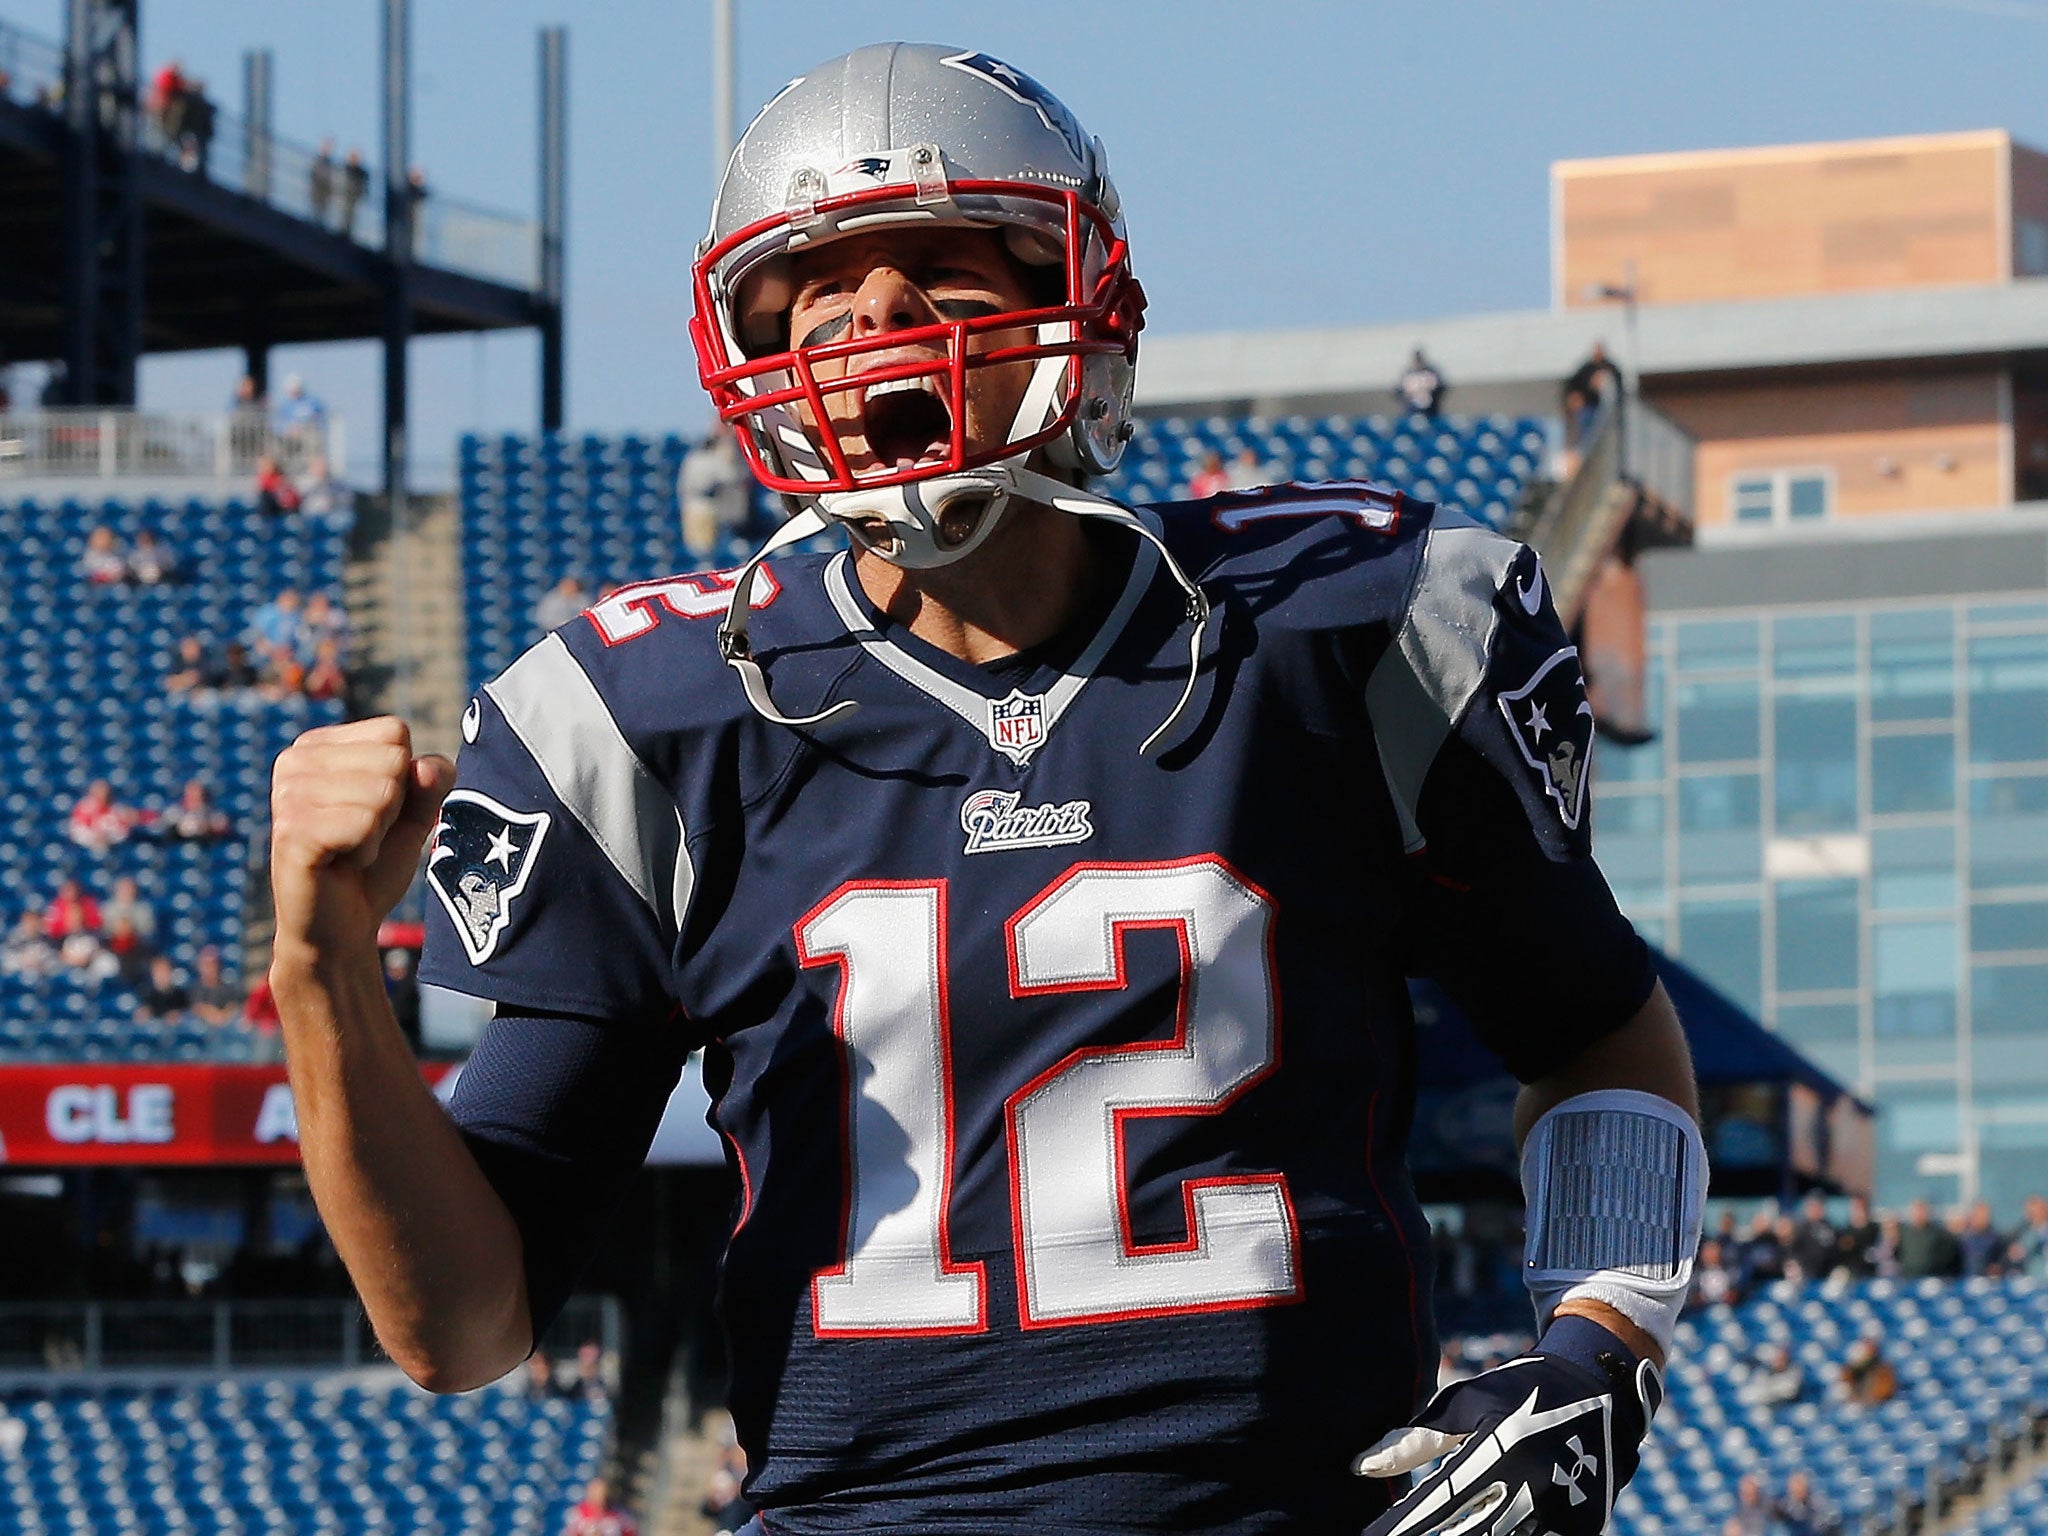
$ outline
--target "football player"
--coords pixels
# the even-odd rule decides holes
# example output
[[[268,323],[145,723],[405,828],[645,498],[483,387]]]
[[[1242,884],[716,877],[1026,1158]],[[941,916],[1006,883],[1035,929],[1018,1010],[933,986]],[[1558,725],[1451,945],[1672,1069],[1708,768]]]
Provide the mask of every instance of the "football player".
[[[1143,301],[1102,145],[1030,76],[977,50],[885,44],[822,65],[775,96],[738,143],[692,272],[700,374],[757,478],[789,500],[791,520],[742,571],[654,579],[602,599],[490,681],[464,714],[462,766],[413,754],[400,721],[362,721],[305,735],[275,769],[276,985],[315,1197],[388,1351],[420,1383],[459,1391],[510,1370],[553,1317],[692,1050],[700,1049],[740,1188],[721,1286],[750,1498],[774,1532],[1590,1532],[1603,1526],[1647,1428],[1696,1241],[1706,1172],[1683,1033],[1588,852],[1590,709],[1534,554],[1457,515],[1360,482],[1276,487],[1134,509],[1087,489],[1124,450]],[[1438,977],[1518,1076],[1536,1348],[1435,1396],[1428,1232],[1403,1167],[1415,1050],[1406,976]],[[425,848],[431,919],[423,977],[497,1005],[447,1115],[423,1087],[385,1004],[373,935]],[[851,549],[764,558],[831,528]]]

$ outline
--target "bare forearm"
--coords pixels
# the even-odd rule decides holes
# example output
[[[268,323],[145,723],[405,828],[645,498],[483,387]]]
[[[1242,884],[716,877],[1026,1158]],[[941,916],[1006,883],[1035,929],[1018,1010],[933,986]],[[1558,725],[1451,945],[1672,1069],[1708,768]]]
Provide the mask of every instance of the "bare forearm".
[[[281,950],[272,970],[298,1118],[301,1152],[314,1199],[385,1348],[410,1377],[436,1391],[464,1390],[498,1378],[525,1356],[531,1342],[518,1230],[446,1113],[429,1091],[388,1007],[374,947],[363,953],[318,956]]]

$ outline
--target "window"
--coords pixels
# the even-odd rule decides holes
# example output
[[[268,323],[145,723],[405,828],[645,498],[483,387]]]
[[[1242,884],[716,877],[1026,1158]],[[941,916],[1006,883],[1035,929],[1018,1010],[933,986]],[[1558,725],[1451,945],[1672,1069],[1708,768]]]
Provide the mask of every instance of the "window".
[[[1853,615],[1827,615],[1779,618],[1773,626],[1773,663],[1775,675],[1782,678],[1853,675],[1856,669],[1856,629]]]
[[[1947,719],[1953,715],[1954,664],[1953,615],[1947,609],[1919,609],[1870,615],[1870,718],[1880,721]]]
[[[1871,775],[1872,811],[1877,814],[1950,811],[1955,804],[1955,751],[1953,735],[1946,734],[1878,737],[1871,741]]]
[[[1760,832],[1761,783],[1755,773],[1690,777],[1678,781],[1680,881],[1689,884],[1757,879],[1762,868],[1762,842]]]
[[[1760,752],[1758,684],[1751,680],[1681,683],[1677,691],[1678,758],[1685,764],[1756,759]]]
[[[1972,1029],[1979,1035],[2042,1035],[2048,1031],[2048,965],[1979,965],[1972,968]]]
[[[1873,907],[1878,910],[1936,909],[1953,907],[1958,899],[1953,830],[1947,826],[1879,830],[1872,834],[1873,875],[1872,882]]]
[[[2014,775],[1976,779],[1970,783],[1970,878],[1973,886],[1982,889],[2048,884],[2048,777]]]
[[[1777,988],[1781,991],[1849,990],[1860,985],[1858,882],[1852,880],[1784,881],[1777,886],[1776,931]]]
[[[1777,832],[1794,835],[1855,829],[1858,817],[1858,791],[1856,706],[1853,698],[1780,696],[1775,708],[1776,751],[1774,764]]]
[[[1871,930],[1876,1031],[1879,1036],[1952,1037],[1956,1024],[1956,995],[1958,983],[1957,925],[1951,922],[1908,922],[1877,925]]]
[[[1597,797],[1594,822],[1596,857],[1611,886],[1660,888],[1664,878],[1665,803],[1662,794],[1606,794]]]
[[[1714,620],[1686,622],[1677,627],[1677,669],[1682,673],[1753,668],[1757,665],[1760,647],[1760,625],[1754,620]]]
[[[1970,759],[1977,764],[2048,760],[2048,635],[1981,635],[1969,644],[1969,687]]]
[[[1746,900],[1689,902],[1682,905],[1680,913],[1680,952],[1687,963],[1752,1012],[1761,1012],[1762,977],[1761,922],[1758,902]]]
[[[2020,902],[1980,903],[1973,908],[1971,935],[1973,952],[1981,954],[2017,951],[2048,950],[2048,902]],[[2048,1006],[2048,997],[2044,997],[2044,1006]]]
[[[1774,523],[1818,521],[1827,517],[1832,508],[1833,473],[1824,467],[1787,470],[1745,472],[1730,479],[1731,517],[1735,522],[1754,525]]]

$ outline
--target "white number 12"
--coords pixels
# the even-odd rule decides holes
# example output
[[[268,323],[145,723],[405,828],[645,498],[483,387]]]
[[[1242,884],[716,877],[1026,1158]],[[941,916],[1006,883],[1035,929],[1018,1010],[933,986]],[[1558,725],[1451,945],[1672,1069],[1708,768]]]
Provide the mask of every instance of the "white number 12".
[[[1270,900],[1214,856],[1169,864],[1074,866],[1006,925],[1012,995],[1124,988],[1123,934],[1135,927],[1175,931],[1182,951],[1178,1020],[1171,1039],[1077,1050],[1010,1095],[1006,1107],[1014,1243],[1022,1326],[1038,1327],[1272,1304],[1300,1296],[1298,1233],[1284,1175],[1268,1173],[1185,1180],[1186,1240],[1140,1246],[1131,1233],[1122,1123],[1129,1117],[1217,1113],[1278,1065]],[[944,883],[849,883],[797,924],[800,960],[842,970],[834,1024],[847,1060],[843,1261],[813,1279],[813,1326],[821,1336],[977,1332],[986,1327],[986,1280],[980,1263],[954,1263],[947,1235],[953,1152]]]

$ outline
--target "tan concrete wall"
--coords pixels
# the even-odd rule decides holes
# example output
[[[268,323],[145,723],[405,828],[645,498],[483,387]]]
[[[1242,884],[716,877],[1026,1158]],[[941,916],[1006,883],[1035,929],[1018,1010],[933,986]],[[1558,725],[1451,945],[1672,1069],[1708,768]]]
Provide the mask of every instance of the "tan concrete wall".
[[[2002,130],[1898,139],[1562,162],[1553,166],[1553,298],[1560,307],[1581,307],[1588,285],[1622,283],[1631,259],[1642,303],[1709,302],[1873,289],[2001,282],[2010,271],[2009,138]]]
[[[1834,475],[1833,516],[1847,518],[1895,513],[1984,509],[2007,500],[2008,433],[2001,420],[2001,376],[1992,370],[1882,380],[1651,389],[1652,402],[1695,437],[1696,519],[1704,527],[1731,522],[1731,480],[1743,473],[1824,467]]]

